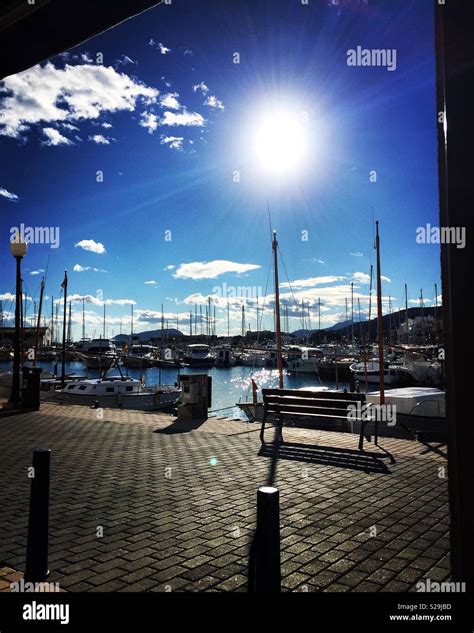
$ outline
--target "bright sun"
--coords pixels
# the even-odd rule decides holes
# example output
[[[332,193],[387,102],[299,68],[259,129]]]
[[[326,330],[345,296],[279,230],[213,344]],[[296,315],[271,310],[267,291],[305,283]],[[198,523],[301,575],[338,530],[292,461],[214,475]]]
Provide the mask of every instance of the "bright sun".
[[[278,110],[272,110],[264,114],[258,124],[253,136],[255,154],[260,165],[266,172],[280,176],[296,171],[303,167],[307,156],[307,130],[302,116],[288,111]]]

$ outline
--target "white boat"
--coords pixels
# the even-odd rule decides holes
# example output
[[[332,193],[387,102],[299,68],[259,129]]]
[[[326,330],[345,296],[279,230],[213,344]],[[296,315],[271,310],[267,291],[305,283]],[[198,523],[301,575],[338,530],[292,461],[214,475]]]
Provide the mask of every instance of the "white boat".
[[[276,367],[277,362],[276,351],[272,350],[265,350],[247,349],[241,354],[240,362],[243,366],[272,368]]]
[[[419,440],[424,436],[443,442],[447,441],[447,420],[446,415],[445,392],[439,389],[428,387],[406,387],[402,388],[384,390],[384,397],[385,405],[390,405],[394,407],[395,426],[385,427],[386,431],[384,434],[396,435],[397,429],[408,431]],[[380,405],[380,392],[373,392],[366,395],[366,404]]]
[[[236,359],[230,346],[222,346],[215,349],[215,363],[216,367],[222,367],[226,368],[235,366],[236,362]]]
[[[200,367],[205,368],[214,366],[215,362],[215,357],[212,353],[211,355],[209,346],[205,344],[191,344],[186,347],[183,362],[183,366],[194,367]]]
[[[380,366],[378,360],[370,360],[365,363],[364,361],[359,361],[354,363],[349,367],[353,375],[353,379],[360,382],[365,382],[367,375],[367,382],[378,384],[380,381]],[[384,368],[384,384],[394,384],[398,382],[397,372],[390,366]]]
[[[324,356],[324,352],[319,348],[315,348],[299,346],[290,346],[287,357],[287,369],[288,373],[314,374],[318,374],[318,360]]]
[[[446,418],[445,391],[436,388],[426,387],[405,387],[403,388],[397,388],[384,391],[384,396],[385,404],[396,405],[396,409],[397,415],[410,416],[417,416],[427,418]],[[366,404],[380,404],[380,392],[376,391],[366,395]]]
[[[158,358],[158,348],[144,344],[133,344],[128,353],[123,358],[123,365],[130,368],[139,368],[137,369],[154,367]]]
[[[115,345],[108,339],[93,339],[84,345],[83,350],[79,355],[85,363],[87,368],[96,370],[105,371],[111,367],[117,360],[117,354]]]
[[[150,411],[162,410],[177,405],[180,401],[181,391],[177,386],[169,385],[149,387],[144,386],[141,381],[127,376],[120,375],[103,378],[71,381],[65,388],[55,393],[55,399],[63,403],[92,406],[99,408],[117,408]]]

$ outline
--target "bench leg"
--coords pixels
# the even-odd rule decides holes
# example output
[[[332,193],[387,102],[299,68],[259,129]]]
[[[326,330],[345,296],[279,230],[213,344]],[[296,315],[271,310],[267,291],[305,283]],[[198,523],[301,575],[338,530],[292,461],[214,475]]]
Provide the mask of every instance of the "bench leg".
[[[278,440],[281,444],[282,443],[284,442],[283,437],[283,423],[281,419],[279,419],[278,422]]]
[[[260,440],[262,445],[265,445],[264,438],[265,423],[266,419],[266,415],[264,414],[262,421],[261,429],[260,434]]]
[[[359,442],[359,450],[362,451],[363,451],[363,444],[365,436],[365,429],[367,422],[368,421],[361,421],[360,431]]]

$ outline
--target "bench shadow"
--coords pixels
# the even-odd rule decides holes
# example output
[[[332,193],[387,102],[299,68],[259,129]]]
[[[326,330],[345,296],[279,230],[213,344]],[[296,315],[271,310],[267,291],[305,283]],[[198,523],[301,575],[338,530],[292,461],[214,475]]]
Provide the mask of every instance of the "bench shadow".
[[[185,420],[176,418],[169,426],[164,428],[155,430],[154,433],[167,434],[172,434],[187,433],[197,429],[205,423],[208,419],[194,420]]]
[[[368,473],[391,474],[391,471],[383,461],[381,455],[367,452],[336,447],[312,445],[284,441],[283,443],[275,442],[265,444],[260,449],[258,455],[260,456],[319,464],[361,471]]]

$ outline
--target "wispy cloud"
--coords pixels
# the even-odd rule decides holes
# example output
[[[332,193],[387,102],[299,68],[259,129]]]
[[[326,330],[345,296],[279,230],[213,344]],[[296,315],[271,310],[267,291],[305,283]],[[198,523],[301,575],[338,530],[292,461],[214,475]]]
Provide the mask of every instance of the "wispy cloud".
[[[148,133],[152,134],[157,129],[158,125],[158,118],[156,114],[149,112],[144,111],[141,115],[141,120],[139,121],[139,125],[147,129]]]
[[[167,111],[165,112],[163,117],[160,121],[161,125],[174,126],[204,126],[205,121],[201,114],[194,112],[190,112],[185,110],[185,111],[178,113]]]
[[[296,289],[307,288],[321,285],[331,283],[333,283],[345,280],[346,278],[342,276],[336,276],[322,276],[306,278],[280,284],[281,288],[290,288]]]
[[[79,247],[87,251],[93,252],[97,254],[103,254],[107,252],[103,244],[95,241],[91,239],[86,239],[80,241],[75,244],[75,247]]]
[[[221,275],[228,273],[235,273],[240,274],[261,268],[261,265],[249,264],[243,264],[226,260],[215,260],[208,262],[196,262],[181,264],[174,275],[175,278],[190,279],[214,279]]]
[[[30,275],[36,276],[34,275],[39,275],[45,272],[44,269],[40,269],[36,270],[30,271]]]
[[[109,272],[105,270],[89,266],[85,266],[85,267],[79,264],[75,264],[73,268],[74,273],[75,272]]]
[[[181,151],[183,147],[183,143],[184,139],[183,137],[177,137],[171,136],[167,137],[162,135],[160,143],[163,145],[168,145],[171,149],[175,149],[176,150]]]
[[[171,52],[171,49],[165,46],[163,43],[159,42],[158,43],[153,39],[155,38],[151,38],[149,41],[149,46],[156,48],[160,51],[161,54],[165,55]]]
[[[63,135],[57,130],[55,128],[47,127],[48,128],[43,128],[43,132],[46,137],[46,139],[43,143],[48,146],[69,145],[73,145],[72,141]]]
[[[351,252],[350,255],[356,257],[362,257],[363,255],[363,253],[358,251],[354,252]]]
[[[88,294],[83,295],[79,294],[73,294],[67,296],[67,302],[71,301],[73,303],[85,301],[85,303],[98,306],[109,305],[136,305],[136,301],[129,299],[105,299],[107,300],[100,299],[96,296]],[[62,302],[62,299],[57,300]]]
[[[209,93],[209,89],[207,85],[203,82],[200,82],[200,83],[193,86],[193,91],[196,92],[202,92],[203,94],[207,94]]]
[[[355,283],[369,284],[370,282],[370,275],[366,273],[362,272],[355,272],[352,276],[352,281],[357,282]],[[391,279],[389,277],[382,275],[381,278],[382,280],[388,282],[386,283],[391,283]]]
[[[217,109],[224,110],[225,108],[222,102],[217,97],[213,95],[209,95],[204,102],[204,105]]]
[[[89,136],[89,140],[97,144],[102,144],[109,145],[111,141],[117,140],[111,137],[106,137],[102,135],[98,134],[95,134],[97,135]]]
[[[157,285],[157,282],[154,280],[149,280],[144,282],[146,286],[147,285]]]
[[[4,197],[10,201],[11,201],[15,202],[19,200],[19,196],[17,194],[10,192],[6,189],[2,187],[0,187],[0,196]]]

